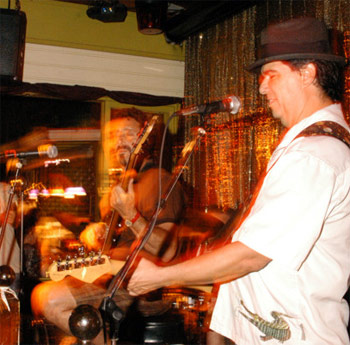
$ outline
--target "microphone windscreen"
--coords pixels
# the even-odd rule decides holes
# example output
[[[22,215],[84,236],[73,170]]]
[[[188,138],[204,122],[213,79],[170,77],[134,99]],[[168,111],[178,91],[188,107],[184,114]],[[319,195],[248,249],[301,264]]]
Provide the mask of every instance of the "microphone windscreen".
[[[54,158],[58,155],[58,151],[56,146],[48,144],[44,145],[40,145],[38,148],[39,155],[45,155],[45,154],[50,158]]]

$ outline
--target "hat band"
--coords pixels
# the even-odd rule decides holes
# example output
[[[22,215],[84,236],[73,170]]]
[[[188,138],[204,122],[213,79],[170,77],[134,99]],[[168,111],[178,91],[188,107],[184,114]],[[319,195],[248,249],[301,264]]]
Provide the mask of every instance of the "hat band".
[[[287,54],[327,54],[331,53],[329,45],[327,41],[316,41],[318,42],[296,43],[283,43],[279,42],[273,43],[268,43],[261,46],[260,53],[260,58],[264,58]]]

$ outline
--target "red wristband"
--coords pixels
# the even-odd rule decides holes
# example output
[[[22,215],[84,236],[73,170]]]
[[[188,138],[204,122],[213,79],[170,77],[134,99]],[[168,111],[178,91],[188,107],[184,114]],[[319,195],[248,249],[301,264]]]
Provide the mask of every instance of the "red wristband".
[[[125,222],[126,226],[131,227],[138,219],[141,215],[139,211],[138,210],[135,216],[134,216],[132,220],[125,220]]]
[[[136,214],[134,217],[134,218],[130,221],[134,224],[140,216],[140,212],[138,210]]]

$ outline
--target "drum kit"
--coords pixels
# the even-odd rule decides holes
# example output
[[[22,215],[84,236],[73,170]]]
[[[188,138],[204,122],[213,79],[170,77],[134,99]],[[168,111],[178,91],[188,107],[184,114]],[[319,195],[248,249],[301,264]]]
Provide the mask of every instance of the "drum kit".
[[[178,287],[165,288],[158,290],[157,295],[158,300],[149,303],[150,310],[146,314],[143,307],[142,314],[138,312],[127,315],[125,319],[121,323],[119,344],[124,345],[128,344],[183,345],[206,345],[206,334],[209,328],[210,312],[212,308],[212,301],[211,286],[204,287],[192,287],[190,288]],[[155,302],[159,308],[159,302],[168,307],[164,312],[157,313],[153,306]]]
[[[122,322],[120,330],[120,338],[117,343],[121,345],[144,344],[166,344],[173,345],[177,344],[190,345],[191,344],[206,345],[206,334],[209,328],[210,317],[215,295],[211,292],[212,286],[207,286],[179,287],[164,288],[158,291],[156,300],[151,297],[149,302],[143,304],[143,309],[139,308],[141,315],[128,315],[126,321]],[[33,343],[46,345],[53,344],[62,345],[67,343],[73,337],[68,337],[54,325],[49,323],[45,320],[33,320],[31,326],[33,329]],[[45,219],[45,222],[40,222],[36,230],[41,230],[41,224],[50,224],[51,231],[43,231],[45,240],[52,240],[51,237],[59,238],[62,242],[60,247],[62,251],[62,243],[70,243],[73,241],[71,233],[67,233],[62,226],[57,227],[53,219]],[[71,246],[64,245],[65,249],[68,252]]]
[[[197,287],[186,288],[182,287],[161,289],[161,298],[165,304],[170,305],[170,309],[164,313],[150,316],[140,316],[128,317],[121,323],[120,334],[121,336],[117,343],[119,345],[133,345],[142,344],[165,345],[206,345],[206,333],[209,329],[210,311],[212,308],[212,294],[210,291],[211,286]],[[74,337],[66,335],[55,326],[42,319],[37,319],[32,321],[33,337],[34,344],[47,345],[56,345],[75,344],[79,342]]]
[[[206,333],[209,327],[210,313],[212,307],[213,295],[211,291],[212,285],[207,286],[179,287],[163,288],[157,292],[156,300],[151,297],[149,303],[143,304],[144,308],[141,312],[141,316],[135,318],[129,317],[127,321],[122,323],[121,328],[121,337],[117,344],[185,344],[191,344],[206,345]],[[71,249],[71,242],[74,242],[73,234],[68,231],[55,218],[46,218],[39,220],[35,228],[37,236],[43,241],[61,241],[60,245],[56,244],[52,247],[60,247],[60,249],[68,253]],[[68,337],[54,325],[42,319],[30,320],[31,324],[25,325],[33,329],[30,335],[33,339],[33,344],[40,344],[45,345],[54,344],[60,345],[65,344],[73,337]],[[44,256],[52,258],[54,253],[50,250]],[[42,274],[42,279],[45,280],[49,279]],[[45,228],[49,225],[49,229]],[[163,307],[160,307],[160,302]]]
[[[167,344],[171,345],[180,344],[187,345],[191,344],[206,345],[206,334],[209,328],[210,314],[212,307],[213,295],[211,291],[212,286],[196,286],[192,287],[180,287],[164,288],[159,291],[157,302],[162,302],[167,308],[157,313],[151,302],[149,305],[149,313],[145,313],[139,318],[133,319],[129,319],[127,324],[122,322],[121,328],[121,332],[124,336],[117,343],[121,345],[132,344]],[[45,218],[38,221],[35,228],[35,234],[39,243],[50,243],[45,254],[41,258],[51,258],[55,257],[55,251],[51,248],[60,248],[60,255],[63,251],[68,253],[77,246],[72,247],[72,241],[76,244],[74,240],[74,235],[63,226],[55,218]],[[39,344],[46,345],[55,344],[59,345],[68,344],[72,337],[68,337],[54,325],[42,319],[28,320],[25,328],[32,328],[29,335],[32,339],[33,344]],[[41,280],[48,280],[41,268]],[[123,327],[129,327],[127,331],[123,330]]]

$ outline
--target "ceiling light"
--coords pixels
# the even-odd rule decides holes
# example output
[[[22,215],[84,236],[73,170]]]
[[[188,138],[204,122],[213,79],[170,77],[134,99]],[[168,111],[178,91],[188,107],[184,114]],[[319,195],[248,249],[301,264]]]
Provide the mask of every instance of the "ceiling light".
[[[127,9],[125,5],[121,4],[115,0],[110,1],[100,1],[97,5],[89,7],[86,12],[88,17],[94,19],[107,23],[110,22],[124,22],[127,15]]]

